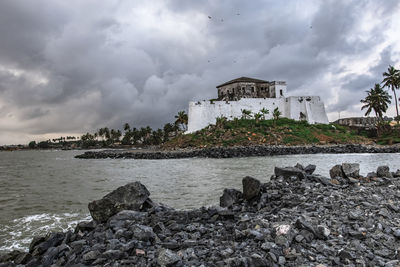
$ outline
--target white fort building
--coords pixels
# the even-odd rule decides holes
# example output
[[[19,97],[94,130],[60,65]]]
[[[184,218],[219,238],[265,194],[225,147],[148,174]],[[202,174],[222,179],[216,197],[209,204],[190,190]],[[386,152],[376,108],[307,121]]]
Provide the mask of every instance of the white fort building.
[[[284,117],[299,120],[307,120],[310,124],[321,123],[325,124],[329,123],[325,110],[324,105],[319,96],[286,96],[286,82],[282,81],[267,81],[245,77],[241,77],[227,82],[217,86],[218,92],[218,98],[215,102],[214,100],[191,102],[189,103],[188,122],[188,133],[194,132],[210,125],[216,123],[216,118],[223,116],[230,120],[241,117],[244,109],[251,111],[253,113],[259,113],[262,108],[269,109],[269,114],[266,115],[266,119],[272,118],[272,112],[277,107]]]

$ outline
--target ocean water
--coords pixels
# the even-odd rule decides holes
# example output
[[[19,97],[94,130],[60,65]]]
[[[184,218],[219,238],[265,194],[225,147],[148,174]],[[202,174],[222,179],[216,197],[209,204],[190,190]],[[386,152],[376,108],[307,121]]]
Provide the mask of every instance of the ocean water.
[[[115,159],[86,160],[73,158],[84,151],[16,151],[12,152],[0,152],[0,251],[8,251],[14,249],[26,250],[34,235],[43,235],[51,231],[62,231],[74,228],[77,222],[91,219],[86,205],[91,201],[98,199],[118,187],[134,181],[140,181],[150,190],[153,201],[160,202],[179,209],[187,209],[217,204],[224,188],[234,188],[241,189],[241,181],[244,176],[252,176],[264,182],[269,180],[275,166],[292,166],[297,163],[317,165],[316,173],[329,176],[329,170],[333,165],[345,162],[355,162],[360,163],[362,175],[374,170],[380,165],[387,165],[394,171],[400,168],[400,154],[331,154],[299,155],[222,159],[206,159],[202,158],[186,159],[151,160]]]

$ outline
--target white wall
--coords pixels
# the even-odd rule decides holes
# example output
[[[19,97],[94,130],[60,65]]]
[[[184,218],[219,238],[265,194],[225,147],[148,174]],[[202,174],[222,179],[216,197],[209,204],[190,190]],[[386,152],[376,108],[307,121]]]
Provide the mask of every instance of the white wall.
[[[189,110],[188,133],[197,131],[211,124],[215,124],[217,116],[218,117],[224,116],[231,120],[236,117],[242,117],[242,109],[250,110],[253,113],[258,113],[263,108],[269,109],[269,114],[265,116],[268,119],[272,118],[272,112],[277,107],[282,113],[283,117],[291,118],[296,120],[300,120],[300,112],[303,112],[310,123],[329,123],[324,107],[323,103],[318,96],[309,97],[265,98],[243,98],[238,101],[216,101],[212,103],[208,101],[189,102]]]

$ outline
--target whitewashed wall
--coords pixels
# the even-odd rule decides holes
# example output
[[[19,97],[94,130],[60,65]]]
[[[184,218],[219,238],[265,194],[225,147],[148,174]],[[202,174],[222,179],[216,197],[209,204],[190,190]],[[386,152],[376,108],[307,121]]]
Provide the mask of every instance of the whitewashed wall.
[[[265,98],[243,98],[238,101],[215,101],[213,102],[207,101],[189,102],[189,108],[188,133],[194,132],[216,122],[216,118],[223,116],[231,120],[236,117],[242,117],[242,109],[250,110],[253,113],[258,113],[263,107],[270,111],[266,118],[268,119],[272,118],[272,112],[277,107],[282,113],[283,117],[291,118],[296,120],[300,120],[300,112],[303,112],[310,123],[329,123],[323,103],[318,96],[309,97]]]

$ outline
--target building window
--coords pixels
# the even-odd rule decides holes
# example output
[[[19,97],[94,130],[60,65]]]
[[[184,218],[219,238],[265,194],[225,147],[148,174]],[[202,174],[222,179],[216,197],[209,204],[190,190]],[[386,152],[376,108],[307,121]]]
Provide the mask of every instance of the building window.
[[[245,93],[245,89],[246,88],[242,87],[242,92]]]
[[[254,87],[251,87],[251,92],[254,93]]]
[[[280,96],[283,96],[283,92],[284,91],[280,90]]]

